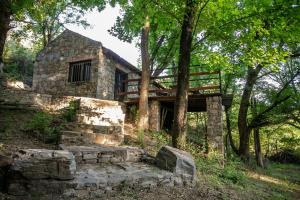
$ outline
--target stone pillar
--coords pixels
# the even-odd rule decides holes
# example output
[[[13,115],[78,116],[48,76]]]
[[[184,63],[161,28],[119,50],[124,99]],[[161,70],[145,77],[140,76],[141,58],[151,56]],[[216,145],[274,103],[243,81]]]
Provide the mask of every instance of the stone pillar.
[[[224,152],[223,132],[222,111],[222,97],[220,96],[216,96],[212,97],[208,97],[206,98],[207,110],[208,119],[207,124],[207,135],[208,145],[209,151],[213,150],[218,151],[218,152],[223,154]]]
[[[149,129],[152,131],[160,131],[160,121],[161,115],[160,110],[160,102],[158,101],[150,101],[149,104]]]

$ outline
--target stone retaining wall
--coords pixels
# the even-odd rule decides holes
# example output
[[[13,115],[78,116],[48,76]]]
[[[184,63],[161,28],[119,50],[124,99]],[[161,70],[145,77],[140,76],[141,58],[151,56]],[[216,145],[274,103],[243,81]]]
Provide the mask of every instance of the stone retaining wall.
[[[14,155],[8,175],[7,183],[9,195],[18,196],[18,199],[49,199],[72,199],[75,197],[82,197],[79,199],[102,199],[101,194],[115,190],[125,185],[136,188],[167,187],[190,185],[194,185],[197,179],[195,172],[195,165],[193,159],[188,153],[169,147],[164,147],[160,152],[155,159],[158,163],[151,164],[141,162],[142,157],[147,156],[143,150],[138,148],[128,147],[107,148],[95,147],[74,146],[72,147],[65,147],[65,150],[27,149],[21,150]],[[164,157],[166,152],[168,156]]]
[[[17,106],[21,105],[25,108],[33,107],[35,109],[44,110],[54,112],[67,108],[72,101],[79,101],[79,109],[77,112],[77,123],[80,125],[88,125],[92,127],[91,134],[83,129],[82,130],[78,137],[80,136],[87,137],[83,139],[86,139],[92,143],[94,142],[99,144],[116,145],[123,143],[124,135],[125,106],[123,103],[115,101],[101,100],[92,98],[68,96],[57,97],[50,95],[35,93],[31,91],[6,89],[0,90],[0,106],[9,105]],[[76,137],[72,139],[76,142]]]

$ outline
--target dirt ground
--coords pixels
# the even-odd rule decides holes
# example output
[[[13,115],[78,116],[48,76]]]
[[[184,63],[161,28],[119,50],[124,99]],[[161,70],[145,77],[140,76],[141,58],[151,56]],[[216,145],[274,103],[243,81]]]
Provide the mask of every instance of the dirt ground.
[[[247,178],[242,185],[236,184],[228,184],[215,175],[209,175],[202,172],[198,173],[198,182],[196,186],[191,188],[185,187],[179,187],[165,188],[159,187],[147,189],[131,188],[125,186],[116,191],[105,194],[98,198],[75,198],[72,200],[95,199],[128,200],[134,199],[141,200],[192,200],[207,199],[211,200],[224,199],[251,199],[255,200],[260,199],[300,199],[300,166],[274,165],[271,170],[265,171],[251,171],[247,172]],[[57,145],[46,144],[28,135],[24,130],[24,125],[34,114],[33,112],[16,110],[8,112],[0,109],[0,155],[10,156],[14,152],[20,149],[27,148],[38,148],[55,149]],[[45,197],[37,197],[28,199],[33,200],[37,199],[42,200],[63,200],[63,197],[53,196],[47,196]],[[0,200],[27,200],[23,198],[15,197],[0,193]],[[146,143],[152,146],[149,150],[155,149],[157,143],[147,136],[145,139]],[[127,127],[127,137],[135,140],[133,127]],[[127,141],[132,144],[133,142]]]
[[[46,144],[35,138],[31,136],[24,131],[24,127],[27,122],[31,119],[35,112],[31,111],[17,110],[12,110],[8,111],[6,110],[0,109],[0,154],[3,155],[9,156],[20,149],[39,148],[51,149],[55,149],[57,145],[50,144]]]

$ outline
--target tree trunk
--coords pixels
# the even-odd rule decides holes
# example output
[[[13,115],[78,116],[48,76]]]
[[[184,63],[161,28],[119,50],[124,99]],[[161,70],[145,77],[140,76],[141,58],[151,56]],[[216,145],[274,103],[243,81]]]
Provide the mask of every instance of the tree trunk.
[[[0,6],[0,64],[3,63],[3,56],[4,48],[7,36],[7,34],[10,28],[10,23],[12,12],[11,14],[10,5],[11,7],[10,2],[9,0],[3,0],[5,1],[1,1]]]
[[[248,160],[249,156],[249,147],[250,131],[247,122],[247,116],[250,103],[250,99],[252,91],[257,79],[258,75],[262,68],[262,65],[258,64],[255,68],[248,67],[247,74],[246,82],[244,88],[240,104],[238,119],[238,127],[240,139],[239,154],[242,158]]]
[[[189,77],[189,70],[191,51],[191,47],[192,43],[195,13],[196,8],[197,4],[195,0],[186,0],[186,5],[184,17],[183,22],[181,29],[181,33],[179,55],[179,56],[177,82],[176,99],[174,107],[174,118],[172,130],[173,131],[172,138],[172,143],[174,147],[181,148],[185,146],[187,130],[187,113],[188,99]]]
[[[226,139],[227,137],[229,141],[228,141],[234,153],[236,153],[238,155],[239,153],[237,148],[234,143],[232,136],[232,133],[230,119],[230,113],[229,108],[226,107],[225,109],[226,121],[227,132],[227,136]]]
[[[149,43],[150,22],[149,21],[148,17],[147,16],[145,23],[145,24],[142,30],[141,41],[141,46],[142,66],[141,87],[141,89],[139,101],[139,114],[138,129],[142,131],[144,130],[148,130],[149,128],[148,97],[148,93],[150,78],[150,59],[148,47]]]
[[[253,133],[254,137],[254,141],[255,153],[257,165],[261,167],[264,167],[263,158],[262,154],[261,149],[260,137],[259,128],[255,128]]]
[[[263,159],[261,150],[260,135],[259,131],[259,127],[257,127],[253,129],[254,145],[256,161],[258,166],[263,167],[264,167]],[[256,99],[254,98],[253,97],[251,106],[252,108],[252,113],[254,119],[257,115]]]

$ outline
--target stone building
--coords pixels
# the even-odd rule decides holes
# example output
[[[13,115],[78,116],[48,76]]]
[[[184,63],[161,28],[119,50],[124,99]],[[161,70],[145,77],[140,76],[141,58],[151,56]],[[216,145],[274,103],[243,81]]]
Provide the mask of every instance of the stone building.
[[[99,42],[91,39],[69,30],[66,30],[46,46],[37,56],[33,76],[33,91],[43,94],[47,94],[59,96],[78,96],[95,98],[105,100],[119,100],[118,92],[124,92],[126,88],[123,80],[130,78],[135,78],[140,76],[140,70],[135,67],[112,51],[106,48]]]
[[[82,108],[78,121],[85,124],[93,126],[93,133],[92,140],[102,144],[118,144],[122,143],[125,113],[123,108],[138,104],[139,93],[138,86],[140,79],[141,71],[122,58],[112,51],[106,48],[99,42],[88,38],[69,30],[66,30],[51,42],[38,54],[35,65],[33,79],[33,91],[37,93],[51,95],[52,98],[66,96],[77,97],[82,100],[82,107],[91,107],[92,111],[86,112]],[[201,79],[202,76],[218,75],[219,85],[198,85],[197,87],[189,88],[188,112],[207,112],[207,137],[210,148],[218,151],[223,152],[223,137],[222,106],[231,107],[232,95],[226,96],[221,93],[221,72],[202,72],[191,74]],[[175,91],[176,85],[169,88],[165,88],[159,85],[154,79],[163,77],[151,77],[152,84],[149,90],[149,121],[150,129],[154,131],[160,131],[161,128],[170,128],[172,123],[175,98]],[[84,100],[88,97],[95,100]],[[201,80],[206,80],[210,77],[205,77]],[[126,94],[123,97],[120,93]],[[117,113],[117,118],[113,116]],[[173,77],[166,75],[167,78]],[[115,100],[120,102],[111,102]],[[136,84],[132,84],[135,80]]]

